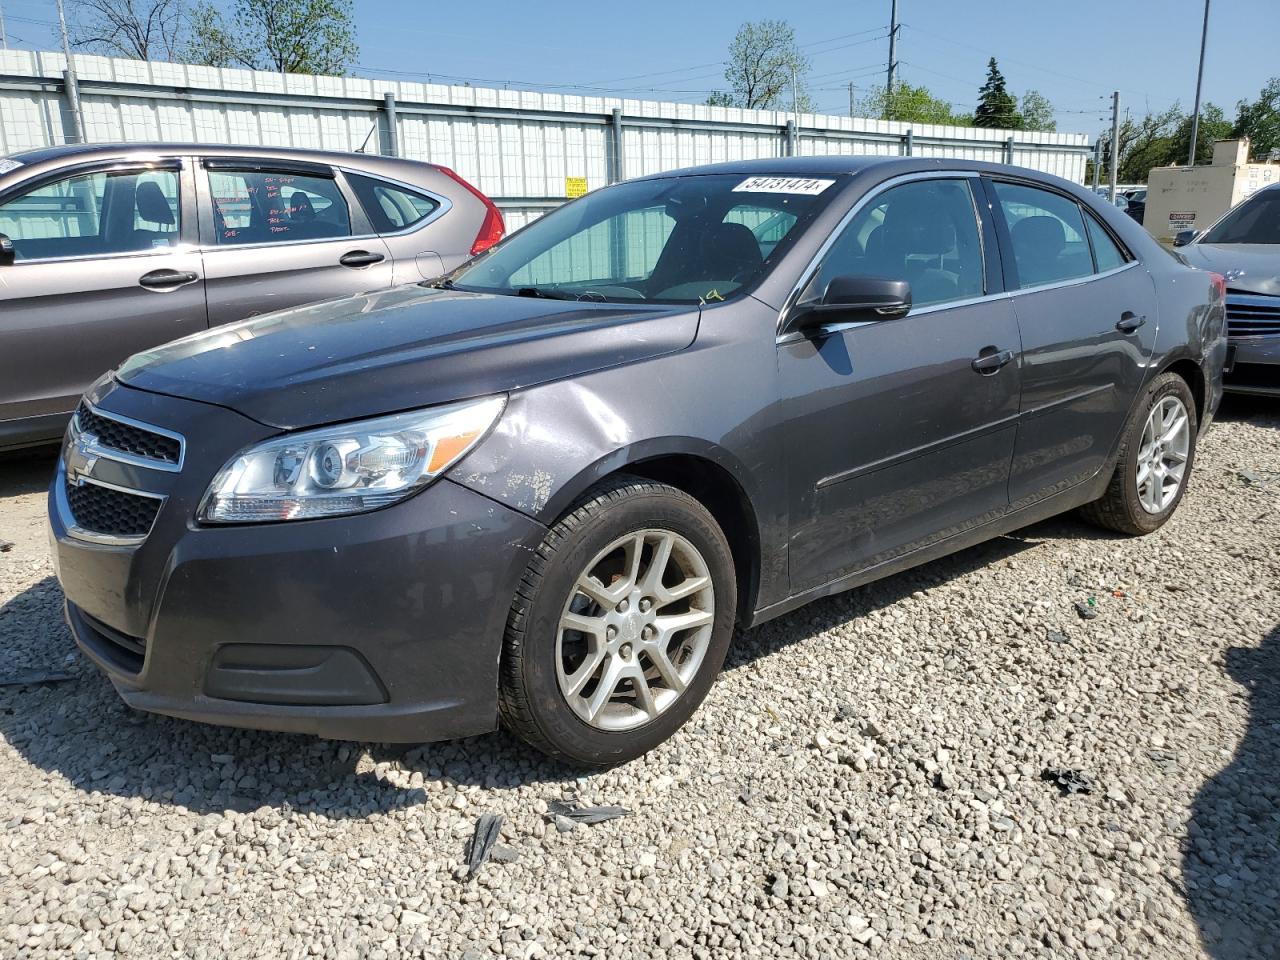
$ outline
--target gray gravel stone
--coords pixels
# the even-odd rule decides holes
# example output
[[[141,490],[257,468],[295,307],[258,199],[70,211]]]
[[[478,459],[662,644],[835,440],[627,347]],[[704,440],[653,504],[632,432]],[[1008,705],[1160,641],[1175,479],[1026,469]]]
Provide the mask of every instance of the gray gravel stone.
[[[498,735],[407,750],[220,728],[133,713],[71,648],[45,543],[42,488],[51,459],[0,462],[0,537],[14,544],[0,559],[0,677],[60,670],[67,683],[0,688],[0,953],[17,958],[191,957],[195,960],[558,957],[889,957],[919,960],[991,957],[1275,958],[1279,926],[1280,744],[1280,484],[1240,480],[1280,476],[1280,405],[1236,403],[1202,443],[1191,488],[1174,520],[1147,539],[1115,538],[1063,517],[741,632],[706,703],[676,738],[628,766],[579,776]],[[483,811],[505,818],[488,864],[471,882],[458,857]],[[578,807],[625,806],[632,815],[582,828],[550,806],[572,795]],[[1040,778],[1046,769],[1087,771],[1097,789],[1068,796]],[[1083,624],[1072,604],[1094,596],[1098,618]]]

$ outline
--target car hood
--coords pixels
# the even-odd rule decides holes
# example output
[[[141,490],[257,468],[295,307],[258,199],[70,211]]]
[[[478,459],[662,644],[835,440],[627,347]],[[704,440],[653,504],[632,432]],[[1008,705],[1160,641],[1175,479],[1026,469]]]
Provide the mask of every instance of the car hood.
[[[1280,244],[1216,244],[1194,243],[1178,249],[1192,265],[1225,275],[1229,289],[1241,292],[1274,295],[1280,295]]]
[[[301,307],[211,329],[131,357],[115,374],[116,379],[130,387],[220,405],[270,426],[290,429],[360,418],[506,391],[677,351],[693,343],[699,321],[697,308],[565,301],[470,293],[408,286]]]

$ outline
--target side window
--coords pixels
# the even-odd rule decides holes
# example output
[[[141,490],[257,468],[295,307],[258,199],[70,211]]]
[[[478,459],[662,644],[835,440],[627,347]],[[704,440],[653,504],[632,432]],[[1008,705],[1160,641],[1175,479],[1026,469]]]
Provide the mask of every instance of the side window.
[[[1092,246],[1097,273],[1103,273],[1121,266],[1127,261],[1124,254],[1111,237],[1092,215],[1086,213],[1085,219],[1086,227]]]
[[[820,298],[831,280],[838,276],[859,275],[908,280],[914,305],[921,306],[979,297],[985,292],[982,248],[976,211],[969,183],[963,179],[926,179],[890,188],[858,211],[833,244],[806,293],[806,298]]]
[[[145,252],[177,245],[180,228],[179,175],[176,171],[152,170],[87,173],[46,184],[0,204],[0,232],[12,239],[18,261]]]
[[[1093,273],[1093,262],[1079,205],[1075,201],[1052,192],[1027,186],[996,181],[993,185],[1003,215],[1009,229],[1019,289],[1088,276]]]
[[[397,185],[368,176],[346,173],[347,179],[374,227],[377,233],[392,233],[409,228],[430,216],[439,206],[438,202],[427,196]]]
[[[297,242],[309,240],[351,236],[349,209],[335,180],[296,174],[255,171],[208,171],[217,245]]]

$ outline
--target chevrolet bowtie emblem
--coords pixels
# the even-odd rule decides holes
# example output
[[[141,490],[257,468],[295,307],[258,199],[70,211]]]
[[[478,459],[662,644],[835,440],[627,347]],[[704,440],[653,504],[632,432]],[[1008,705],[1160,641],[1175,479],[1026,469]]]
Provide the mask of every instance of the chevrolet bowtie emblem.
[[[86,478],[90,477],[98,459],[93,451],[97,444],[97,438],[91,434],[80,433],[76,435],[67,448],[65,461],[66,473],[69,482],[77,486],[81,486]]]

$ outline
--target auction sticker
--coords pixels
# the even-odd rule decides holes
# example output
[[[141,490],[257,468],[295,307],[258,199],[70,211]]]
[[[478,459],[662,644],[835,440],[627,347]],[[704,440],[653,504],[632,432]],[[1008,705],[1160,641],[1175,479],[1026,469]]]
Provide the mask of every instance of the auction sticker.
[[[22,166],[21,162],[12,159],[0,158],[0,176]]]
[[[821,193],[836,181],[829,179],[771,176],[758,176],[748,178],[734,188],[733,192],[783,193],[814,196]]]

